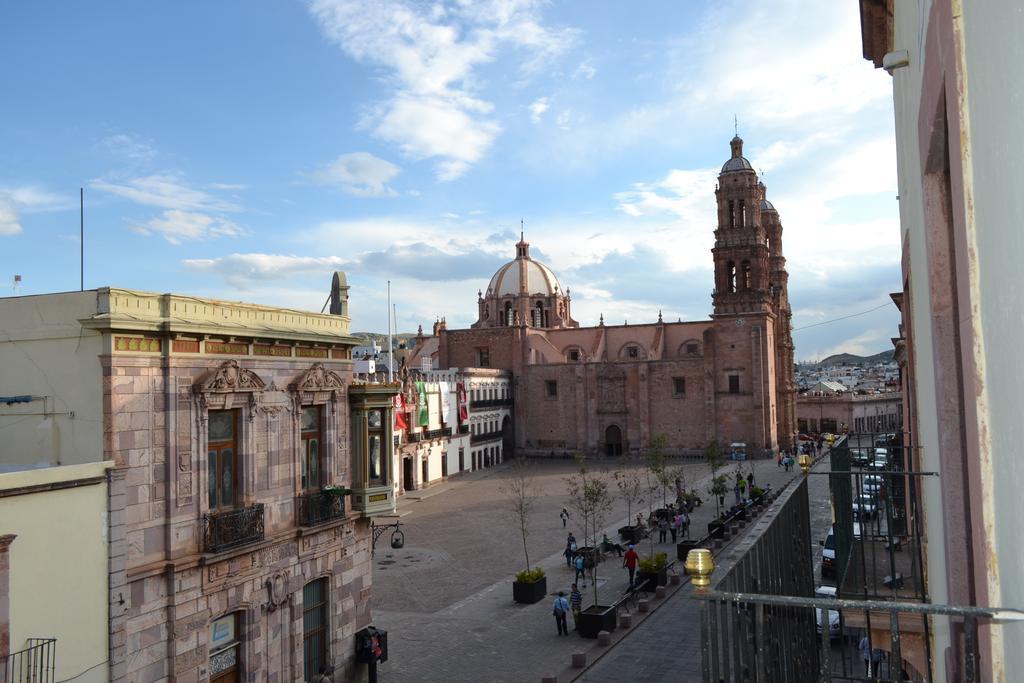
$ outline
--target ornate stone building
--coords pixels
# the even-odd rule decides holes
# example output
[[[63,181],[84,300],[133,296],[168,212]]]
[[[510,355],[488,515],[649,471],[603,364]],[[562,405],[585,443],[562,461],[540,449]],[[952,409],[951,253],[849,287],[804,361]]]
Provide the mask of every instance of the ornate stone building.
[[[700,449],[713,439],[722,443],[745,442],[753,453],[791,447],[796,425],[788,277],[782,245],[782,223],[749,161],[742,154],[743,141],[737,136],[730,142],[731,156],[722,167],[717,186],[718,222],[712,254],[715,270],[711,320],[671,323],[660,319],[653,324],[580,326],[571,316],[571,296],[550,269],[531,258],[525,239],[516,244],[516,258],[496,271],[485,293],[478,293],[478,320],[468,329],[448,329],[444,324],[435,327],[435,336],[421,340],[409,364],[416,367],[429,355],[431,367],[495,367],[513,372],[515,445],[518,450],[536,452],[577,451],[613,454],[643,450],[655,436],[665,434],[673,451]]]
[[[0,379],[0,395],[22,394],[45,400],[49,410],[29,409],[24,417],[12,416],[4,435],[19,448],[4,452],[4,465],[13,468],[109,460],[116,464],[109,481],[109,681],[303,681],[332,667],[335,680],[357,680],[365,673],[355,661],[355,633],[370,623],[370,515],[394,509],[395,481],[392,463],[394,385],[354,383],[350,350],[359,342],[348,334],[347,288],[339,274],[331,316],[256,305],[107,288],[90,291],[0,300],[7,337],[0,345],[0,361],[10,369]],[[330,487],[352,489],[343,496]]]

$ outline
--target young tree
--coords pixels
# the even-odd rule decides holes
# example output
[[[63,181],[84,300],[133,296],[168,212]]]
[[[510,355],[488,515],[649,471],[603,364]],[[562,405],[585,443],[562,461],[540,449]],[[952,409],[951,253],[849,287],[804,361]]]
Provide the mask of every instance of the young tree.
[[[711,471],[712,477],[712,482],[708,492],[715,497],[716,505],[716,514],[720,516],[722,497],[727,493],[726,475],[717,475],[718,470],[722,468],[725,464],[724,455],[720,446],[716,440],[712,440],[704,450],[705,459]]]
[[[530,519],[534,511],[536,500],[534,494],[534,481],[531,469],[524,458],[520,457],[515,459],[508,470],[509,476],[501,486],[501,490],[507,498],[509,510],[512,514],[514,521],[518,526],[521,534],[527,572],[531,570],[527,540],[529,532]]]
[[[647,465],[657,485],[662,491],[662,508],[667,507],[667,499],[666,495],[668,486],[674,481],[674,474],[670,475],[667,455],[665,451],[668,442],[667,435],[659,434],[652,438],[647,454]]]
[[[598,545],[597,537],[598,531],[604,524],[612,508],[612,499],[608,483],[602,476],[589,471],[584,456],[576,456],[580,472],[565,479],[571,506],[577,512],[584,523],[584,541],[591,549],[593,565],[592,578],[594,593],[594,605],[598,603],[596,549]],[[589,532],[591,541],[587,542]]]
[[[627,525],[633,525],[632,506],[643,504],[644,482],[639,469],[635,468],[631,468],[623,471],[614,471],[613,476],[619,492],[619,497],[624,501],[627,506]]]

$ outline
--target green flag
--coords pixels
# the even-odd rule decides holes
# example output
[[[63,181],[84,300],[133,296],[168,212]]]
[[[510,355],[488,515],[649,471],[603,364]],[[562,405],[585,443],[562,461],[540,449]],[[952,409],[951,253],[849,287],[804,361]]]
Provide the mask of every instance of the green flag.
[[[425,383],[421,381],[416,381],[416,388],[418,396],[418,418],[419,425],[425,427],[429,425],[429,416],[426,387]]]

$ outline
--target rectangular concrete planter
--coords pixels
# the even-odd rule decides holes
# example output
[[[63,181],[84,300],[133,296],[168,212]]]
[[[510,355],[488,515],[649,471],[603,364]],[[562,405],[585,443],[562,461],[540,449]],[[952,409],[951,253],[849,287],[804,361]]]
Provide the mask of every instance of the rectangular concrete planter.
[[[599,632],[604,631],[613,632],[617,626],[617,608],[613,606],[595,605],[583,610],[580,614],[578,626],[578,632],[583,637],[596,639]]]
[[[642,527],[633,525],[634,526],[625,526],[618,529],[618,532],[621,538],[628,544],[635,544],[642,540]]]
[[[685,562],[688,552],[694,548],[700,547],[699,541],[693,540],[684,540],[677,544],[677,557],[680,561]]]
[[[515,602],[525,604],[533,604],[544,598],[547,593],[547,585],[546,576],[535,582],[525,582],[513,581],[513,597]]]
[[[643,586],[647,591],[652,592],[656,586],[664,586],[668,584],[667,567],[654,572],[638,571],[637,576],[637,586]],[[647,582],[645,587],[645,582]]]
[[[707,524],[708,534],[709,537],[715,539],[719,539],[723,538],[726,528],[725,524],[719,521],[714,521]]]

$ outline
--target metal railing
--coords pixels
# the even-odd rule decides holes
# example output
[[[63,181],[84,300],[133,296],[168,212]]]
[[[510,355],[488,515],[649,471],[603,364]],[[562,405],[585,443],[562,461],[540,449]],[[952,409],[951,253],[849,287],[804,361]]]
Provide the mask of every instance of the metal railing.
[[[481,400],[471,401],[468,408],[472,411],[489,408],[505,406],[511,406],[514,400],[510,397],[508,398],[487,399]]]
[[[500,430],[489,432],[476,434],[472,435],[470,441],[473,446],[480,443],[499,440],[502,438],[503,432]]]
[[[264,504],[259,503],[249,507],[210,513],[203,516],[203,536],[205,552],[215,553],[232,548],[260,541],[264,538]]]
[[[56,644],[56,638],[28,638],[28,647],[0,658],[0,683],[53,683],[55,676]]]
[[[317,492],[296,497],[297,515],[300,524],[304,526],[315,526],[333,520],[345,517],[345,508],[344,497],[324,492]]]

